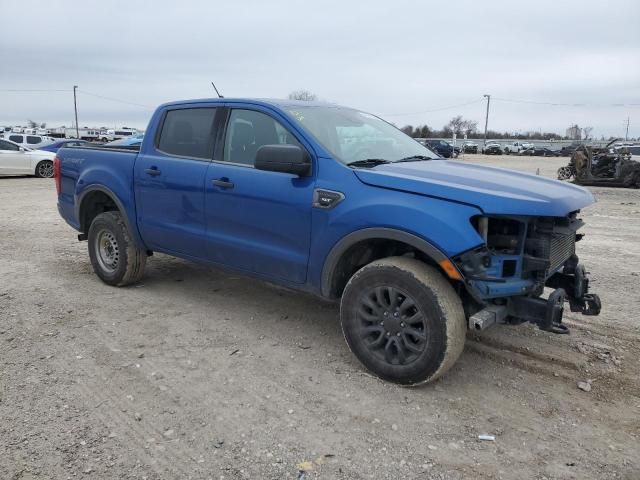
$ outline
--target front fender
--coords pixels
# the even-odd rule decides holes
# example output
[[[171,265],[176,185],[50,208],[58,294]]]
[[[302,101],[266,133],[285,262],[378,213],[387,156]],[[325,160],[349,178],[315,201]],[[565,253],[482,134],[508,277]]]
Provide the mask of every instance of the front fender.
[[[482,213],[479,209],[472,206],[419,195],[368,186],[363,184],[358,185],[354,183],[347,196],[336,208],[329,210],[313,209],[313,230],[309,270],[311,282],[319,286],[322,294],[326,292],[328,277],[330,286],[331,266],[335,261],[333,257],[354,239],[385,238],[402,241],[423,251],[437,262],[453,256],[482,244],[482,240],[471,224],[469,218]],[[383,236],[366,236],[370,234]]]

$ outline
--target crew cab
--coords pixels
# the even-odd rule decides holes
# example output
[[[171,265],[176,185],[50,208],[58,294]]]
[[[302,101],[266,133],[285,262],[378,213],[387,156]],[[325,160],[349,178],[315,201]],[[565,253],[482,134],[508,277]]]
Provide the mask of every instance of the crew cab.
[[[467,329],[482,330],[496,323],[532,322],[548,332],[568,333],[562,319],[565,302],[575,311],[595,315],[601,310],[598,296],[588,292],[588,278],[576,254],[577,231],[582,225],[578,211],[595,201],[587,189],[543,177],[443,159],[390,124],[373,115],[345,107],[312,102],[220,98],[165,103],[154,112],[138,153],[129,149],[91,147],[61,148],[55,161],[58,212],[79,233],[78,240],[88,240],[89,259],[97,276],[110,286],[125,286],[141,280],[148,257],[158,252],[221,267],[340,302],[340,321],[348,346],[365,367],[383,379],[412,386],[438,378],[450,368],[462,352]],[[546,286],[553,289],[547,299],[541,296]]]

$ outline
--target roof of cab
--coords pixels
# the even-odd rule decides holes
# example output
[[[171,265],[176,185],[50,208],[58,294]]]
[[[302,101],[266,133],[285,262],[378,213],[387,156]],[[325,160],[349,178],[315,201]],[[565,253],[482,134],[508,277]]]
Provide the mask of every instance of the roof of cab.
[[[302,107],[343,107],[332,103],[316,101],[309,101],[285,99],[246,98],[224,98],[209,98],[182,100],[169,102],[162,104],[159,108],[172,106],[187,105],[199,103],[245,103],[266,106],[275,106],[280,108],[297,106]]]

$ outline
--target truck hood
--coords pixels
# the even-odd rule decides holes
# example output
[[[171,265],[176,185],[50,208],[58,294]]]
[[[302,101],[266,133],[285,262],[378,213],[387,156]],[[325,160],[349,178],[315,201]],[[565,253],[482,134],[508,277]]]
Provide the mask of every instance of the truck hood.
[[[592,204],[595,200],[587,189],[568,183],[543,177],[500,168],[490,167],[449,160],[432,160],[379,165],[371,169],[358,169],[354,170],[356,176],[364,183],[372,186],[414,193],[472,205],[489,214],[500,214],[534,216],[564,216],[571,212]]]

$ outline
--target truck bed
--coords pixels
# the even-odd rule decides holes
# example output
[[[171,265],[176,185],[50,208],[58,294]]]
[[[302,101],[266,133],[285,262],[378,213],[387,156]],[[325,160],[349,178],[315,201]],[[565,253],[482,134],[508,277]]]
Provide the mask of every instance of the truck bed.
[[[58,207],[60,213],[64,220],[77,230],[81,229],[81,220],[79,216],[79,205],[84,191],[91,187],[98,186],[102,189],[107,189],[115,193],[117,197],[129,201],[133,200],[133,167],[138,153],[137,149],[105,147],[99,146],[63,148],[58,151],[57,157],[60,161],[60,193]],[[130,213],[135,211],[135,205],[128,205]]]

